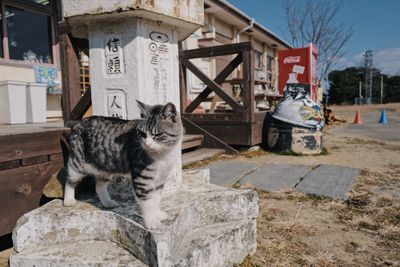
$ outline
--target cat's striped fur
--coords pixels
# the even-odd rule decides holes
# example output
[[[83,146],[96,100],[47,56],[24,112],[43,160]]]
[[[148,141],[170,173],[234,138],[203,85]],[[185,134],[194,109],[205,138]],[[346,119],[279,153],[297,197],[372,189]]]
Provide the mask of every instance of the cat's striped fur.
[[[82,178],[89,174],[96,176],[96,192],[103,206],[107,208],[118,207],[118,203],[111,199],[107,187],[112,178],[118,176],[131,176],[134,192],[138,203],[141,208],[142,216],[147,227],[156,228],[160,226],[160,220],[166,219],[167,215],[160,210],[160,200],[163,187],[181,152],[180,145],[182,138],[182,124],[178,112],[173,104],[149,106],[137,101],[142,113],[142,119],[136,120],[124,120],[113,118],[95,116],[85,119],[73,126],[69,140],[70,153],[67,165],[68,174],[64,197],[64,206],[70,206],[75,204],[75,187]]]

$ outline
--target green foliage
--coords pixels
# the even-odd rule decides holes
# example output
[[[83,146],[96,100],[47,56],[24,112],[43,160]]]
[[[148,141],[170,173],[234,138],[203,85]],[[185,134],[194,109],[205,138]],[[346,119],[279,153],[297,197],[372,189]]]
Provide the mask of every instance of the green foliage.
[[[383,102],[385,103],[396,102],[400,102],[400,76],[392,76],[385,82],[384,80],[384,98]]]
[[[362,95],[365,95],[364,79],[365,75],[363,67],[351,67],[344,70],[337,70],[329,73],[330,88],[329,95],[329,104],[354,104],[354,100],[359,96],[359,83],[362,82]],[[400,76],[394,76],[390,77],[381,73],[379,69],[373,69],[373,77],[372,96],[375,102],[379,103],[380,99],[381,76],[383,76],[384,86],[384,92],[383,103],[400,102]]]

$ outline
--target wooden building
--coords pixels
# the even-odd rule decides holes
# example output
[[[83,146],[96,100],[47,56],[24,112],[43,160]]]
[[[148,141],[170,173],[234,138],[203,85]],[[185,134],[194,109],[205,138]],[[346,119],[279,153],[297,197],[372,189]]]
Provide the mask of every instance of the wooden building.
[[[0,0],[0,21],[1,25],[0,38],[0,82],[5,81],[16,81],[26,83],[41,83],[45,80],[51,85],[46,88],[46,118],[61,118],[62,114],[61,103],[61,63],[60,48],[58,38],[58,17],[59,4],[53,0]]]
[[[18,218],[23,214],[39,206],[42,200],[42,190],[51,177],[64,166],[63,156],[61,143],[64,132],[69,131],[64,126],[62,119],[61,99],[62,57],[60,50],[59,33],[58,28],[60,1],[50,0],[0,0],[0,114],[1,119],[0,128],[0,237],[11,232]],[[35,113],[32,109],[42,109],[40,123],[29,117],[28,112]],[[33,90],[42,91],[36,99],[28,92],[30,86],[36,86]]]
[[[88,45],[87,40],[74,38],[69,32],[69,28],[60,15],[61,0],[0,0],[0,22],[2,29],[0,33],[0,90],[10,90],[13,83],[20,85],[42,82],[46,86],[45,99],[45,119],[49,122],[12,125],[0,124],[0,237],[11,232],[17,219],[23,214],[39,206],[41,202],[43,188],[53,174],[62,168],[64,163],[63,150],[63,134],[69,131],[64,126],[65,121],[79,119],[89,110],[91,105],[89,67],[87,63]],[[201,134],[206,147],[222,147],[228,153],[238,152],[225,144],[252,145],[260,143],[262,123],[268,108],[267,103],[277,98],[277,82],[278,68],[276,56],[276,50],[289,48],[288,44],[227,2],[220,0],[205,0],[205,25],[184,42],[180,53],[181,73],[181,93],[183,121],[190,133]],[[21,111],[26,104],[26,96],[15,94],[12,108]],[[10,101],[9,97],[0,93],[0,113]],[[198,139],[194,140],[189,139],[188,143],[201,143]],[[187,149],[189,145],[184,143],[183,148]]]
[[[205,25],[184,41],[180,55],[182,67],[182,112],[185,117],[219,138],[229,144],[250,146],[261,143],[262,124],[266,114],[274,101],[281,97],[278,92],[278,77],[279,69],[277,55],[278,50],[291,48],[289,44],[247,15],[224,0],[205,0]]]

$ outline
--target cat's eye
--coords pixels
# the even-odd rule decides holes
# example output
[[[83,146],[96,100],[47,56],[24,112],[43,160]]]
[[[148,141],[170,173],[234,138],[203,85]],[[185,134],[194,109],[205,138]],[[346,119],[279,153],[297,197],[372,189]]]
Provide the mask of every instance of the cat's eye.
[[[148,135],[144,132],[140,130],[137,131],[139,136],[142,138],[146,138],[147,136]]]
[[[153,136],[156,138],[164,137],[167,135],[163,132],[159,132],[161,133],[157,133]]]

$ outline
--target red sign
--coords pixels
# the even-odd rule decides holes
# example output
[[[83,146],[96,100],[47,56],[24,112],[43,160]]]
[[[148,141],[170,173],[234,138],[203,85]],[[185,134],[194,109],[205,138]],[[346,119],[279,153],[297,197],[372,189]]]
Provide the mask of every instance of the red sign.
[[[310,44],[310,46],[305,48],[301,48],[285,50],[278,51],[279,67],[279,93],[283,95],[286,88],[286,84],[289,83],[310,84],[311,92],[311,97],[315,102],[317,97],[318,83],[318,71],[317,66],[318,52],[316,47]]]

